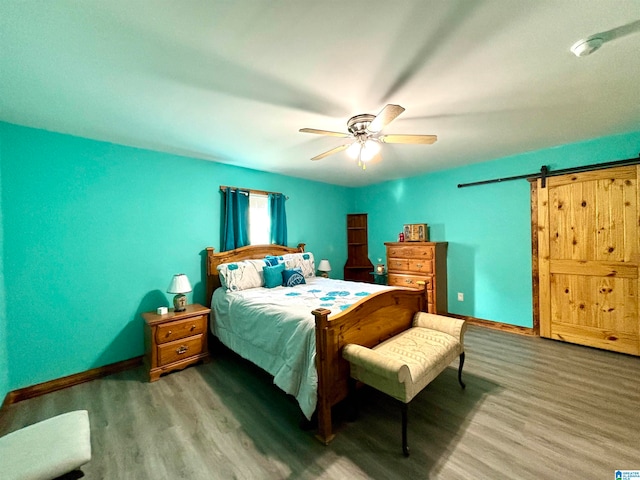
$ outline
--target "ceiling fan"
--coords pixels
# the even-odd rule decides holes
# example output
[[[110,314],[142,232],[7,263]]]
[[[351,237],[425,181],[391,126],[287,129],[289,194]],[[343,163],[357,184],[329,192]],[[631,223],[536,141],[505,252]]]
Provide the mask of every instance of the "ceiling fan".
[[[380,135],[381,130],[402,113],[405,109],[399,105],[387,104],[378,115],[362,114],[351,117],[347,123],[348,133],[337,132],[308,128],[301,128],[300,132],[354,139],[352,141],[315,156],[311,160],[315,161],[345,150],[350,157],[358,160],[358,166],[366,170],[366,163],[375,157],[380,151],[381,143],[410,144],[433,144],[437,139],[437,135],[417,135],[395,134]]]

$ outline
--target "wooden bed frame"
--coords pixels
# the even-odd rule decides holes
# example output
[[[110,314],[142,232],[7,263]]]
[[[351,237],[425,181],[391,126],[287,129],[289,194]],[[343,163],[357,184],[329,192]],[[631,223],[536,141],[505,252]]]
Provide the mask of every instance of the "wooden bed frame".
[[[326,445],[334,438],[331,413],[332,406],[346,398],[348,392],[349,364],[342,358],[341,351],[344,345],[351,343],[372,347],[410,327],[415,313],[419,311],[425,311],[425,295],[423,290],[396,287],[391,290],[376,293],[365,297],[347,309],[330,317],[331,311],[320,307],[309,314],[314,314],[316,327],[316,366],[318,374],[318,400],[316,409],[318,421],[318,438]],[[297,248],[274,245],[249,246],[215,254],[212,247],[207,248],[207,301],[209,303],[213,292],[220,284],[217,268],[219,264],[251,259],[260,259],[268,255],[282,255],[288,253],[303,252],[305,244],[299,244]]]

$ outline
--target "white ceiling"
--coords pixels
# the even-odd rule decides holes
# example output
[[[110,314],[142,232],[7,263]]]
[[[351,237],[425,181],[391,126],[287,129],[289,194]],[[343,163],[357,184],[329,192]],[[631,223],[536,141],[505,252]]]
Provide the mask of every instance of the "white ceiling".
[[[137,0],[49,1],[2,0],[0,7],[0,120],[115,143],[190,156],[341,185],[360,186],[603,136],[640,130],[640,24],[640,0],[362,0],[340,1],[284,0]],[[359,113],[378,113],[387,102],[407,108],[383,133],[438,134],[435,145],[383,145],[383,160],[362,171],[342,152],[313,163],[309,158],[344,143],[344,139],[299,133],[301,127],[345,131],[347,118]],[[589,57],[576,58],[568,49],[580,38],[631,24],[623,31],[630,34],[612,40]]]

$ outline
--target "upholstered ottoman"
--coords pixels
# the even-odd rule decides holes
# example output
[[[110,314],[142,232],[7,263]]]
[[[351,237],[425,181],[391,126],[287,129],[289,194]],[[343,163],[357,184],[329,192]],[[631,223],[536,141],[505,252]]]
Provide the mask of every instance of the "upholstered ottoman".
[[[50,480],[77,469],[91,460],[90,427],[88,413],[85,409],[60,415],[23,428],[0,438],[0,478],[7,480]]]
[[[350,364],[351,377],[383,392],[402,402],[402,438],[404,455],[409,455],[407,440],[407,427],[408,403],[427,385],[434,379],[455,359],[459,356],[458,382],[464,388],[461,376],[465,357],[463,339],[466,328],[466,321],[419,311],[415,316],[411,328],[370,349],[356,344],[349,344],[344,347],[342,355]]]

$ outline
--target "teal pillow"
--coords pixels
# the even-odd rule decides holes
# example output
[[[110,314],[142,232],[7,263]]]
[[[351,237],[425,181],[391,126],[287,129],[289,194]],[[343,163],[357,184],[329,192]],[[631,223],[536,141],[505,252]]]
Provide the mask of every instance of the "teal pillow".
[[[305,278],[302,273],[302,268],[295,268],[293,269],[285,269],[283,273],[283,281],[282,285],[286,287],[291,287],[302,284],[306,284]]]
[[[283,285],[283,273],[285,265],[283,264],[279,264],[274,266],[263,266],[264,280],[264,286],[267,288],[272,288]]]
[[[279,257],[267,255],[265,258],[265,262],[270,266],[275,266],[281,263],[278,258]]]

